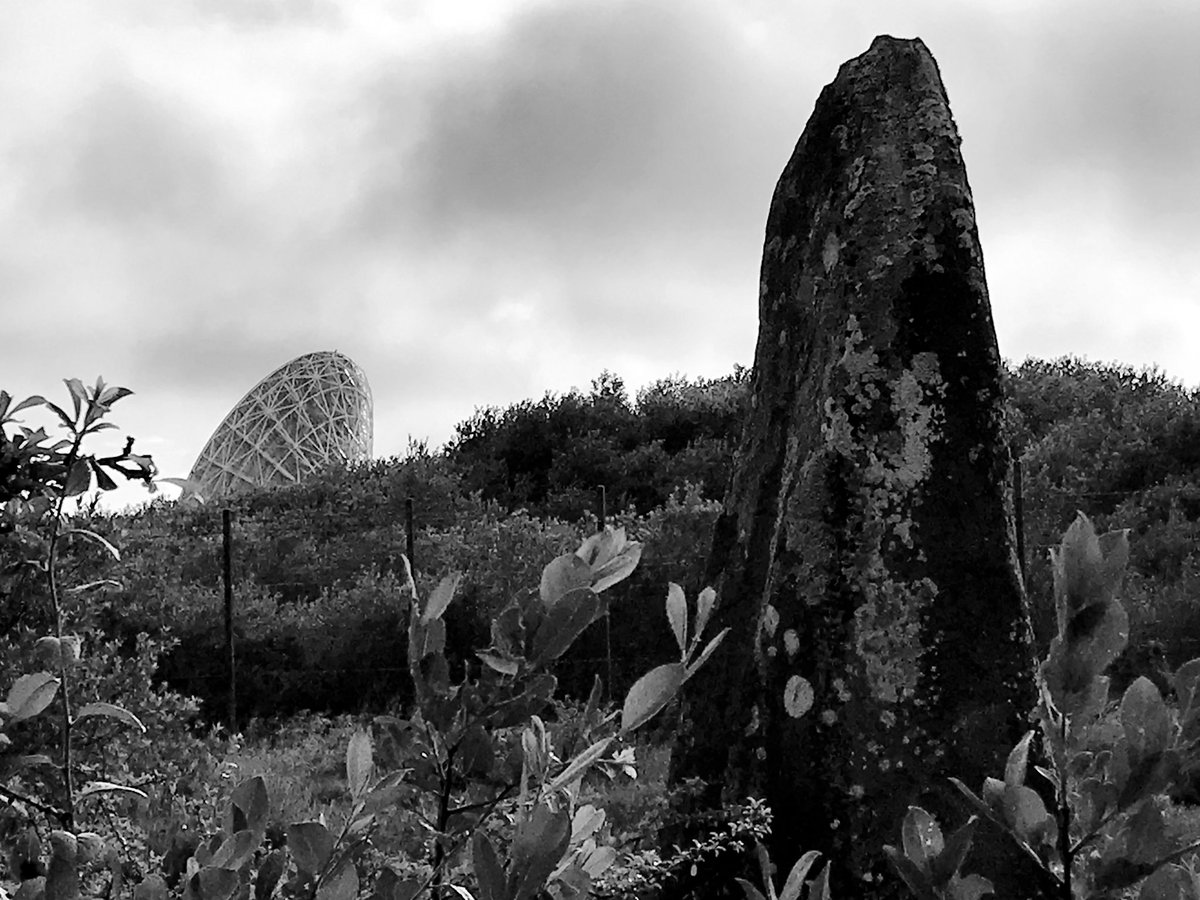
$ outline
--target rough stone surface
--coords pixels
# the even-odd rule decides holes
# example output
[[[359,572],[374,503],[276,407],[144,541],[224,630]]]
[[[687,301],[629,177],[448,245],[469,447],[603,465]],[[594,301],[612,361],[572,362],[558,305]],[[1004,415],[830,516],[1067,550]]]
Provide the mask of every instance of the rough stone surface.
[[[691,725],[680,741],[675,776],[703,776],[730,798],[765,795],[775,814],[774,857],[784,875],[801,849],[822,849],[840,870],[834,896],[899,896],[880,847],[899,842],[899,823],[908,804],[918,803],[961,823],[961,809],[949,799],[946,775],[957,775],[973,786],[1003,771],[1004,756],[1023,732],[1035,699],[1027,607],[1017,567],[1009,490],[1009,456],[1001,440],[1001,372],[972,200],[955,127],[936,63],[922,41],[880,37],[825,88],[774,193],[766,228],[751,411],[714,543],[708,574],[721,595],[715,625],[733,628],[725,646],[688,688]]]

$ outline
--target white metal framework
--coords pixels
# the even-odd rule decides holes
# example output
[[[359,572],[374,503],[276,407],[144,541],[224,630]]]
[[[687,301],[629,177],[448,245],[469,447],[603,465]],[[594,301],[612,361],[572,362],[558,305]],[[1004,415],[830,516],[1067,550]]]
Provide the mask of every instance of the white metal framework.
[[[368,459],[372,453],[373,415],[371,392],[364,371],[345,355],[332,350],[301,355],[264,378],[230,411],[202,450],[189,476],[204,497],[214,497],[244,488],[296,483],[333,462]]]

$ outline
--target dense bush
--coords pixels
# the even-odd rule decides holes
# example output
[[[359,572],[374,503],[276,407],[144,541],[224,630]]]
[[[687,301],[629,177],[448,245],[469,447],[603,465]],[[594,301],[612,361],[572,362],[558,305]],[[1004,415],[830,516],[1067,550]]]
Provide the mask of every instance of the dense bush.
[[[509,509],[526,508],[534,513],[573,520],[596,507],[596,489],[604,484],[611,508],[646,513],[664,504],[671,492],[689,482],[698,486],[706,498],[721,499],[731,471],[731,463],[749,393],[748,372],[740,368],[727,378],[690,381],[678,378],[665,379],[643,389],[631,404],[620,378],[605,372],[594,381],[589,395],[575,392],[519,403],[505,409],[485,408],[460,425],[446,449],[447,460],[461,473],[464,486]]]
[[[1188,592],[1192,554],[1200,533],[1200,504],[1195,496],[1200,478],[1200,396],[1156,371],[1065,358],[1052,361],[1029,360],[1008,374],[1007,433],[1023,464],[1025,541],[1027,548],[1027,586],[1035,605],[1035,629],[1042,649],[1054,634],[1054,620],[1048,550],[1080,509],[1089,509],[1100,529],[1130,528],[1134,538],[1131,559],[1134,595],[1141,591],[1147,603],[1131,596],[1131,624],[1137,638],[1163,640],[1167,657],[1174,666],[1193,656],[1200,633],[1188,619],[1187,604],[1170,599]]]

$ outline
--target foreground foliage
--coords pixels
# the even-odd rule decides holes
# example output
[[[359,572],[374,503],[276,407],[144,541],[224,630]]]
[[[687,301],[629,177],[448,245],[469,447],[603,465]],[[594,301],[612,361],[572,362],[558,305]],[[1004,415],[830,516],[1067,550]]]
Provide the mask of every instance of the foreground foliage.
[[[1141,900],[1200,898],[1200,878],[1180,861],[1200,850],[1200,844],[1180,840],[1166,825],[1167,793],[1189,768],[1200,765],[1200,658],[1182,665],[1170,678],[1175,703],[1170,705],[1150,679],[1140,676],[1126,689],[1115,709],[1109,702],[1109,677],[1104,674],[1128,642],[1128,616],[1116,596],[1130,555],[1125,531],[1097,535],[1091,521],[1080,513],[1052,555],[1058,630],[1039,672],[1042,699],[1036,712],[1039,728],[1026,734],[1009,755],[1002,780],[988,777],[979,794],[955,780],[976,814],[947,838],[936,820],[921,808],[911,807],[902,825],[902,847],[886,849],[901,876],[918,897],[964,900],[992,892],[986,874],[961,874],[980,817],[1001,827],[1043,876],[1038,896],[1108,898],[1139,883]],[[1045,764],[1033,766],[1038,778],[1029,773],[1036,736],[1044,743]]]
[[[721,643],[724,631],[704,643],[703,634],[716,597],[710,589],[701,592],[691,613],[682,588],[671,583],[665,612],[680,658],[657,666],[633,683],[618,714],[604,712],[599,678],[568,740],[556,735],[542,717],[551,710],[558,683],[552,668],[586,629],[609,612],[603,592],[629,577],[641,557],[641,546],[610,526],[544,566],[538,589],[522,592],[491,621],[489,646],[476,653],[477,662],[452,679],[445,617],[462,577],[448,575],[422,602],[403,558],[408,616],[408,667],[416,703],[410,718],[377,716],[374,732],[356,731],[346,748],[346,782],[353,810],[339,830],[318,819],[272,828],[267,782],[256,776],[235,788],[222,829],[203,838],[173,828],[162,875],[150,874],[135,889],[139,900],[165,897],[177,878],[185,898],[220,900],[253,890],[257,900],[274,895],[350,900],[357,898],[374,831],[391,817],[416,814],[426,831],[426,854],[403,871],[376,864],[372,897],[407,899],[447,889],[470,898],[469,885],[483,900],[525,900],[546,892],[564,899],[583,895],[617,858],[615,849],[600,842],[605,811],[578,801],[583,780],[596,769],[631,771],[636,761],[626,738],[660,712]],[[119,559],[117,549],[98,533],[66,527],[63,502],[89,488],[93,476],[111,463],[128,464],[150,481],[152,463],[127,451],[115,461],[82,455],[83,439],[98,430],[110,404],[129,392],[98,385],[90,392],[70,381],[75,417],[48,403],[70,433],[70,441],[45,446],[45,435],[24,430],[5,444],[15,465],[7,520],[35,545],[43,530],[54,631],[36,640],[41,669],[15,678],[0,708],[0,792],[10,812],[6,837],[11,874],[20,879],[20,900],[73,900],[81,895],[83,880],[98,868],[110,872],[109,894],[120,890],[125,871],[117,852],[98,833],[81,829],[79,804],[97,795],[126,795],[145,821],[149,796],[136,787],[94,780],[76,792],[71,733],[84,718],[101,717],[142,732],[146,728],[135,713],[110,701],[73,705],[70,676],[82,658],[82,637],[66,633],[56,576],[56,543],[64,534],[86,536]],[[6,732],[45,715],[56,699],[62,708],[60,759],[20,751]],[[53,786],[24,776],[42,766],[61,774],[62,798],[25,794],[27,783],[54,792]],[[45,848],[34,820],[37,815],[52,820]]]

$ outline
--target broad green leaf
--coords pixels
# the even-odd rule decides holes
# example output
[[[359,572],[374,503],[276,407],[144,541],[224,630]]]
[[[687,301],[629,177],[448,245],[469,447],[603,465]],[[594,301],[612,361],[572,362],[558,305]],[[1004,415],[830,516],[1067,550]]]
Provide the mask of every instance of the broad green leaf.
[[[581,862],[580,866],[590,879],[597,879],[614,864],[617,858],[617,850],[610,846],[598,846],[593,848]]]
[[[9,690],[6,700],[9,715],[15,720],[20,721],[33,717],[47,708],[56,695],[60,682],[58,678],[47,672],[24,675],[18,678]]]
[[[287,827],[287,841],[289,849],[298,867],[302,872],[312,875],[319,873],[329,860],[334,844],[333,838],[324,825],[316,820],[292,824]]]
[[[23,410],[34,406],[45,405],[47,401],[42,395],[33,395],[21,401],[11,408],[8,412],[9,417]]]
[[[80,883],[79,870],[74,853],[61,854],[57,852],[52,855],[45,878],[43,900],[80,900]],[[76,842],[72,839],[69,844],[73,846]]]
[[[63,379],[71,396],[75,417],[78,418],[82,405],[87,402],[87,391],[80,379],[76,378]]]
[[[249,830],[240,830],[226,839],[217,850],[208,864],[220,868],[239,870],[257,848],[259,841],[258,837]]]
[[[76,794],[77,800],[101,794],[121,794],[146,800],[147,796],[141,789],[105,781],[91,781],[84,785]]]
[[[681,660],[686,660],[687,644],[687,604],[683,589],[678,584],[671,582],[668,588],[668,594],[666,602],[666,612],[669,624],[674,636],[681,655]]]
[[[914,864],[924,872],[930,872],[930,862],[940,855],[944,848],[943,835],[937,822],[928,812],[918,806],[910,806],[902,822],[902,843],[905,854]]]
[[[359,879],[355,865],[349,856],[343,856],[338,862],[333,872],[322,878],[316,892],[316,900],[358,900]]]
[[[572,844],[579,844],[591,837],[602,827],[606,819],[606,813],[604,809],[598,808],[590,804],[585,804],[577,809],[572,819],[572,833],[571,840]]]
[[[241,782],[234,790],[231,796],[231,811],[233,815],[231,830],[235,832],[245,829],[253,831],[260,839],[266,830],[270,808],[269,796],[265,780],[262,776],[254,776]]]
[[[1034,846],[1052,835],[1053,822],[1040,796],[1032,789],[1026,786],[1005,787],[1002,800],[1005,819],[1012,829],[1021,839]]]
[[[476,724],[467,729],[458,746],[457,762],[464,774],[470,777],[482,778],[490,772],[495,760],[495,749],[492,736],[482,725]]]
[[[204,866],[194,877],[194,882],[199,900],[227,900],[232,897],[240,882],[239,874],[234,870],[209,866]]]
[[[552,793],[571,783],[581,776],[603,756],[611,742],[612,738],[606,738],[593,744],[569,762],[562,772],[545,786],[545,793]]]
[[[790,871],[783,888],[779,895],[778,900],[798,900],[806,878],[809,871],[820,855],[818,851],[810,850],[803,854]]]
[[[626,542],[625,529],[621,528],[615,529],[610,525],[591,535],[583,541],[575,553],[591,569],[604,565],[620,553]]]
[[[98,463],[95,459],[89,459],[88,461],[93,475],[96,480],[97,488],[101,491],[111,491],[117,488],[116,482],[107,474],[102,465]]]
[[[1011,786],[1018,786],[1024,784],[1027,768],[1029,747],[1035,731],[1030,730],[1022,738],[1009,754],[1005,769],[1005,784]]]
[[[351,796],[356,800],[361,797],[366,790],[373,770],[373,755],[370,735],[365,731],[360,729],[353,734],[347,746],[346,759],[347,778]]]
[[[1119,715],[1131,756],[1131,768],[1135,768],[1138,761],[1159,755],[1166,749],[1170,734],[1170,714],[1158,690],[1150,679],[1143,676],[1135,680],[1126,691],[1121,702]]]
[[[1076,519],[1064,534],[1060,547],[1051,553],[1055,593],[1059,616],[1059,633],[1065,634],[1071,620],[1087,606],[1111,602],[1116,595],[1128,558],[1128,544],[1127,531],[1112,532],[1098,538],[1090,519],[1080,512]]]
[[[146,727],[136,715],[120,706],[103,702],[94,702],[85,705],[77,711],[75,721],[92,716],[102,716],[117,720],[134,728],[143,733],[146,731]]]
[[[540,802],[518,822],[510,850],[509,893],[512,900],[529,900],[541,891],[550,875],[558,866],[569,846],[571,830],[571,820],[565,809],[555,811]]]
[[[691,645],[693,649],[700,641],[702,634],[708,623],[714,608],[716,599],[716,591],[711,587],[705,587],[700,593],[697,599],[697,608]]]
[[[64,495],[68,497],[74,497],[87,491],[91,483],[91,471],[87,458],[76,458],[71,467],[64,488]]]
[[[639,563],[642,551],[642,544],[634,542],[627,544],[620,554],[600,567],[592,570],[591,588],[599,593],[627,578],[632,573]]]
[[[385,782],[376,786],[369,791],[363,799],[362,812],[367,815],[374,815],[395,805],[410,793],[407,787],[399,783],[393,783],[389,784]],[[408,770],[403,770],[391,774],[399,779],[407,774]]]
[[[253,883],[255,900],[268,900],[273,894],[285,870],[286,858],[286,852],[281,848],[273,851],[263,860],[255,874]]]
[[[543,570],[539,590],[542,602],[548,608],[553,608],[562,597],[571,592],[583,588],[590,588],[592,583],[592,572],[587,563],[575,553],[561,555],[551,561]]]
[[[756,841],[754,850],[759,866],[762,882],[769,900],[777,900],[773,882],[774,867],[771,863],[767,849],[760,841]]]
[[[100,394],[98,399],[100,404],[109,407],[125,397],[134,394],[128,388],[116,386],[111,386],[104,389]]]
[[[1113,602],[1086,611],[1075,619],[1092,617],[1090,623],[1075,637],[1056,637],[1052,640],[1050,652],[1040,668],[1055,708],[1067,715],[1077,716],[1103,705],[1105,696],[1097,686],[1102,673],[1119,655],[1128,641],[1128,617],[1121,604]]]
[[[810,883],[808,900],[832,900],[830,884],[830,874],[831,864],[828,860],[825,865],[814,880]]]
[[[534,638],[533,659],[534,663],[544,663],[556,659],[566,652],[583,631],[600,617],[606,608],[604,601],[588,587],[572,590],[559,597],[542,622]]]
[[[62,653],[60,638],[50,635],[39,638],[34,645],[34,653],[40,663],[51,669],[56,669],[60,666]]]
[[[479,886],[480,900],[507,900],[506,884],[502,865],[495,848],[483,828],[478,828],[473,835],[471,845],[473,868]]]
[[[440,619],[452,600],[463,577],[461,573],[451,573],[441,580],[430,596],[422,616],[422,620],[426,625]]]
[[[635,729],[657,714],[676,694],[685,679],[686,671],[681,663],[671,663],[656,667],[636,681],[626,696],[623,706],[621,718],[621,731],[626,733]]]
[[[1166,825],[1161,809],[1155,798],[1149,798],[1140,804],[1134,814],[1128,818],[1126,826],[1125,855],[1132,863],[1147,864],[1156,862],[1163,854],[1164,849],[1170,846],[1167,840]]]

